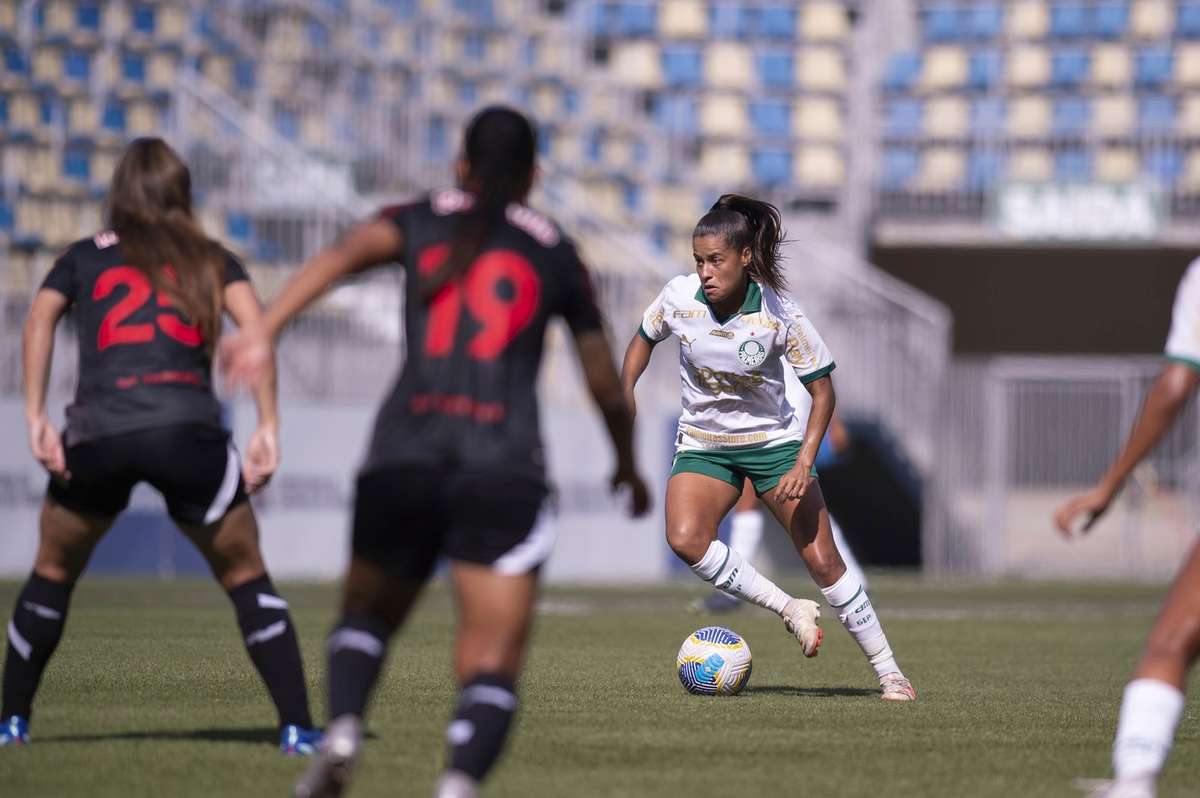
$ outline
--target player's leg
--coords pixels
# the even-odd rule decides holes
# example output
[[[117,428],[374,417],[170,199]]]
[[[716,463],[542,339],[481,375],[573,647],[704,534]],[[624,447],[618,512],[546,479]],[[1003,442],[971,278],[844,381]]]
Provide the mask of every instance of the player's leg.
[[[115,517],[83,514],[69,509],[48,496],[43,505],[40,518],[40,539],[33,570],[20,592],[7,627],[7,648],[2,684],[2,706],[0,710],[0,746],[29,743],[28,728],[34,699],[44,672],[62,636],[74,586],[85,567],[96,544],[111,525]]]
[[[743,491],[730,515],[730,530],[728,546],[748,561],[753,561],[761,541],[763,532],[763,518],[758,498],[749,479],[744,481]],[[694,609],[720,614],[736,610],[744,605],[741,601],[720,590],[715,590],[692,607]]]
[[[887,700],[912,700],[916,698],[915,690],[901,672],[875,611],[858,574],[847,569],[833,540],[829,518],[818,483],[814,481],[800,500],[783,500],[777,497],[777,481],[763,495],[764,502],[788,532],[795,547],[818,586],[844,626],[858,644],[880,680],[883,698]]]
[[[1196,544],[1184,567],[1177,576],[1151,632],[1143,654],[1124,693],[1113,751],[1113,763],[1118,785],[1131,795],[1153,795],[1154,783],[1167,758],[1184,705],[1187,672],[1200,656],[1200,544]]]
[[[724,592],[778,614],[801,643],[806,656],[814,656],[820,644],[821,632],[816,622],[819,615],[815,602],[793,598],[762,574],[738,552],[717,539],[717,525],[739,498],[744,475],[727,470],[728,478],[724,478],[718,463],[687,460],[682,454],[677,460],[667,487],[666,510],[667,540],[672,549],[698,576]]]

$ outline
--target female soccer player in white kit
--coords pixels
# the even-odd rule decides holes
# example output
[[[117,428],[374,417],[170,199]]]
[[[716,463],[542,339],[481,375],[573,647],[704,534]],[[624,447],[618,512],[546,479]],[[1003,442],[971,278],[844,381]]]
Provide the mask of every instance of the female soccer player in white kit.
[[[719,523],[737,501],[747,478],[790,536],[815,581],[876,672],[884,700],[913,701],[917,693],[901,672],[859,576],[847,569],[832,539],[828,516],[812,466],[834,409],[833,358],[810,321],[785,297],[779,250],[783,235],[778,210],[770,204],[735,195],[724,195],[698,223],[692,236],[696,273],[672,279],[646,311],[641,326],[627,348],[621,378],[630,407],[635,406],[634,386],[648,364],[655,344],[674,334],[679,338],[683,410],[676,439],[677,451],[666,495],[666,532],[669,545],[696,574],[722,591],[777,613],[811,658],[822,641],[817,602],[791,597],[716,537]],[[812,397],[812,409],[804,428],[785,396],[785,360]]]
[[[1200,656],[1200,543],[1196,544],[1177,576],[1147,641],[1145,650],[1124,693],[1113,750],[1115,781],[1101,794],[1106,798],[1154,798],[1158,776],[1170,751],[1185,702],[1184,689],[1188,671]],[[1200,258],[1191,263],[1177,290],[1166,348],[1167,363],[1148,393],[1125,447],[1097,485],[1089,492],[1069,500],[1056,512],[1055,523],[1064,535],[1069,535],[1077,518],[1084,516],[1082,532],[1086,532],[1106,511],[1133,469],[1161,441],[1200,383]]]

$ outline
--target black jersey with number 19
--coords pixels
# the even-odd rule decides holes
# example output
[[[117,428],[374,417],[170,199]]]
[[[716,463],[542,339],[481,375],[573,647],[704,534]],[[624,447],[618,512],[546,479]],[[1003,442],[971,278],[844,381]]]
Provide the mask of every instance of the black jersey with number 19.
[[[422,280],[435,272],[449,254],[459,214],[470,206],[472,195],[451,189],[435,192],[423,201],[382,211],[403,231],[404,251],[397,254],[406,275],[405,315],[407,354],[402,370],[377,419],[365,472],[396,464],[424,464],[468,470],[497,470],[543,482],[544,468],[539,432],[536,387],[547,323],[553,316],[562,316],[575,334],[601,328],[601,317],[594,300],[587,273],[573,245],[550,219],[522,205],[509,205],[505,223],[497,226],[461,278],[445,285],[429,302],[422,299]]]

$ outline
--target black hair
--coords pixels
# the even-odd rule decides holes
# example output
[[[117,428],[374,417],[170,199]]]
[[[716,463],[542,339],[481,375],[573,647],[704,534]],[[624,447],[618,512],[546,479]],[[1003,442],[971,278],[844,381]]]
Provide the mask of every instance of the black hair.
[[[489,235],[504,220],[508,204],[522,200],[532,184],[537,147],[537,136],[533,124],[524,114],[504,106],[489,106],[478,112],[465,128],[462,155],[467,165],[466,183],[474,195],[473,205],[458,218],[448,257],[426,285],[423,293],[427,302],[447,283],[459,278],[479,254]]]
[[[751,252],[751,261],[747,269],[753,278],[778,292],[786,290],[786,282],[781,265],[781,246],[786,240],[779,210],[770,203],[734,194],[724,194],[697,223],[692,238],[711,235],[721,236],[740,253],[747,246]]]

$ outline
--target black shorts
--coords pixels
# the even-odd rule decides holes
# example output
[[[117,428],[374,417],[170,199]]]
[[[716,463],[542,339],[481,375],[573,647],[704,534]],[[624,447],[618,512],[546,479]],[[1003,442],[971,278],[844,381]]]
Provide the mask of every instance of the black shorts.
[[[353,532],[353,554],[379,565],[392,575],[421,581],[429,577],[439,556],[489,566],[505,574],[522,574],[537,570],[553,549],[554,536],[549,526],[536,523],[547,493],[544,484],[498,472],[468,472],[439,467],[405,466],[388,466],[362,474],[357,480]]]
[[[65,482],[51,477],[47,493],[56,502],[75,512],[108,517],[120,512],[127,506],[133,487],[140,482],[147,482],[163,495],[171,516],[176,522],[193,525],[207,525],[218,521],[233,507],[247,500],[239,458],[225,430],[206,425],[189,424],[160,427],[104,437],[68,447],[65,452],[69,480]]]

